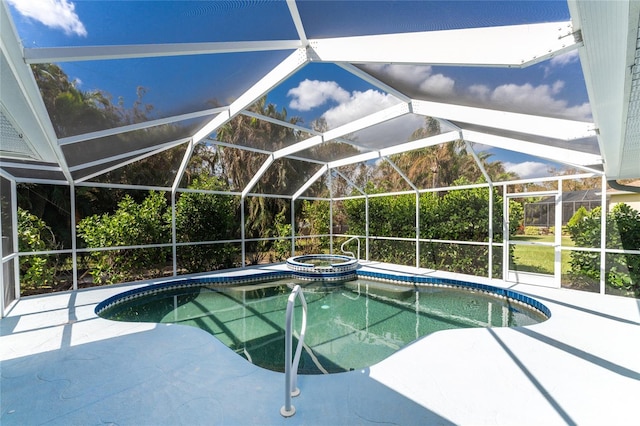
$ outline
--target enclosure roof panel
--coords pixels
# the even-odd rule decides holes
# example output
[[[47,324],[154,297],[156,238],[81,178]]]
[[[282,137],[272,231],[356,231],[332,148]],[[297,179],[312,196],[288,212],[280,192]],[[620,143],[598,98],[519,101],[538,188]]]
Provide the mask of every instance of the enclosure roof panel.
[[[324,38],[446,30],[558,21],[570,19],[567,5],[560,2],[520,1],[515,2],[493,1],[380,1],[373,0],[361,1],[339,0],[335,1],[304,1],[296,2],[308,38]]]
[[[30,3],[10,0],[11,14],[16,25],[21,28],[29,27],[28,31],[21,32],[22,43],[26,47],[100,46],[117,45],[214,42],[297,39],[297,33],[294,24],[290,17],[286,3],[281,1],[237,1],[219,0],[207,2],[199,1],[123,1],[101,0],[67,2],[57,1],[49,2],[53,7],[48,11],[20,3]],[[46,21],[50,25],[38,25],[38,21]],[[49,18],[39,15],[45,13],[52,14]],[[270,25],[263,25],[266,20]],[[120,30],[129,27],[128,31]]]
[[[526,153],[546,162],[603,169],[610,180],[640,176],[640,115],[635,68],[640,8],[636,2],[548,1],[306,1],[72,1],[26,2],[3,0],[0,9],[2,45],[2,173],[11,178],[17,163],[26,159],[54,165],[69,183],[183,144],[206,144],[244,156],[254,152],[250,173],[235,182],[246,195],[257,185],[261,194],[269,192],[264,179],[271,167],[307,168],[310,176],[323,165],[330,168],[361,162],[375,162],[390,153],[466,138],[508,165],[512,162],[505,152]],[[435,119],[443,136],[430,139],[422,128],[427,118]],[[298,194],[302,181],[273,188],[274,194]],[[245,122],[245,136],[228,137],[229,126],[237,126]],[[22,167],[19,179],[28,179],[28,169]],[[250,128],[268,132],[260,136]]]

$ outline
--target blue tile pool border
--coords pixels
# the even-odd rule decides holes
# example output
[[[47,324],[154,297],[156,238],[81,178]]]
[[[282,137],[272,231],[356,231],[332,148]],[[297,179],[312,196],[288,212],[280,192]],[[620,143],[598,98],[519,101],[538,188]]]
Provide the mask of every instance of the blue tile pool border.
[[[178,278],[160,283],[156,283],[123,292],[110,297],[99,303],[94,310],[98,316],[104,310],[112,307],[120,303],[166,291],[203,285],[210,285],[229,286],[242,284],[261,283],[290,278],[299,278],[290,271],[273,271],[237,276],[207,276]],[[485,293],[520,304],[536,310],[549,319],[552,312],[543,304],[535,299],[511,290],[489,285],[445,278],[383,273],[363,270],[357,270],[357,278],[365,278],[370,280],[410,286],[422,286],[469,289]]]

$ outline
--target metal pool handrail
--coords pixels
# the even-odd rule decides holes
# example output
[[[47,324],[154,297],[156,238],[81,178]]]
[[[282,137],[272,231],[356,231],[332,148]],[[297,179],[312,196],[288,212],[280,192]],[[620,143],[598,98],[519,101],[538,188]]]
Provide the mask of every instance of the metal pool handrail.
[[[357,242],[357,251],[358,255],[357,258],[359,261],[360,257],[360,241],[359,237],[355,236],[354,236],[343,242],[340,248],[343,253],[351,255],[351,257],[356,258],[356,257],[353,252],[347,251],[344,248],[345,245],[355,239]]]
[[[295,415],[295,408],[291,402],[291,398],[300,395],[300,390],[297,386],[297,374],[298,366],[303,346],[307,320],[307,304],[300,286],[296,284],[288,298],[285,325],[285,404],[280,410],[281,416],[288,417]],[[303,313],[300,336],[293,361],[291,361],[292,355],[292,326],[294,315],[294,308],[296,296],[300,299],[303,310]]]

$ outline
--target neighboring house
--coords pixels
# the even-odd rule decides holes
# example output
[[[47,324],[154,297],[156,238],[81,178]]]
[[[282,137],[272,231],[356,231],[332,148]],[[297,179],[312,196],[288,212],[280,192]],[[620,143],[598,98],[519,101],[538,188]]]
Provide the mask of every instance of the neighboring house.
[[[608,208],[609,212],[617,203],[625,203],[635,210],[640,211],[640,193],[629,191],[622,191],[612,188],[607,189]],[[624,184],[624,185],[640,187],[640,179],[632,182]]]
[[[566,225],[575,212],[582,206],[588,211],[601,205],[601,191],[598,189],[563,192],[563,225]],[[524,204],[524,226],[546,227],[547,228],[554,226],[555,214],[555,208],[554,197],[546,197],[537,202]],[[640,211],[640,193],[629,191],[622,191],[611,188],[606,191],[607,205],[607,211],[611,211],[614,206],[619,203],[625,203],[634,209]],[[624,185],[640,187],[640,180],[627,183]]]
[[[588,211],[601,205],[601,189],[590,189],[577,191],[563,192],[562,197],[562,207],[563,217],[562,224],[566,225],[571,218],[580,207],[584,207]],[[544,198],[537,202],[524,204],[524,226],[531,226],[548,228],[555,226],[555,198],[552,196]]]

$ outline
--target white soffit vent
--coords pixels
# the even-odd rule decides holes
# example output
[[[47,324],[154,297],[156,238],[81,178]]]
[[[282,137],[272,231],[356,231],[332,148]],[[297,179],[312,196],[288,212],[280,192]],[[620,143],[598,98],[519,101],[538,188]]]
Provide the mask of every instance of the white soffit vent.
[[[40,159],[34,152],[30,144],[22,132],[16,129],[16,128],[5,114],[1,108],[0,111],[0,151],[3,156],[12,157],[23,158]]]

